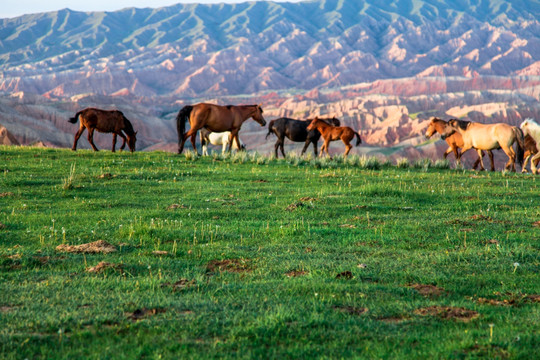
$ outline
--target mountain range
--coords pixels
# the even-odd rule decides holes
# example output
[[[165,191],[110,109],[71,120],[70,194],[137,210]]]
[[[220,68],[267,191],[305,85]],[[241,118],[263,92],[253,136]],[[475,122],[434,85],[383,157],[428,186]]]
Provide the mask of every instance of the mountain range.
[[[540,78],[540,0],[388,0],[317,0],[292,3],[262,1],[233,4],[182,4],[156,9],[126,9],[114,12],[79,12],[64,10],[0,20],[0,91],[4,93],[0,109],[7,109],[10,116],[0,115],[0,122],[15,135],[30,141],[38,131],[21,130],[21,124],[32,129],[39,125],[46,134],[39,138],[64,147],[74,131],[70,126],[41,123],[31,112],[61,114],[61,118],[83,106],[122,107],[142,129],[142,141],[146,147],[158,142],[173,143],[171,134],[173,113],[186,103],[206,100],[219,103],[262,102],[268,116],[307,116],[327,111],[344,117],[344,122],[361,128],[370,145],[395,146],[420,134],[422,125],[433,114],[487,121],[519,122],[525,114],[537,115]],[[265,130],[249,127],[254,139]]]

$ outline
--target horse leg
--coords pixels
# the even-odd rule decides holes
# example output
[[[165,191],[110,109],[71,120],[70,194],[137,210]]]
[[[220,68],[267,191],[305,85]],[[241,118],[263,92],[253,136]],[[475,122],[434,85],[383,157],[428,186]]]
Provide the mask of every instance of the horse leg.
[[[93,141],[94,130],[95,130],[94,128],[90,128],[89,130],[88,128],[88,140],[92,147],[94,151],[99,151],[95,145]]]
[[[491,165],[491,169],[490,171],[494,172],[495,170],[494,162],[494,158],[492,150],[487,150],[488,155],[490,159]]]
[[[530,161],[531,161],[531,170],[533,174],[537,174],[538,173],[538,169],[537,167],[538,163],[538,159],[540,159],[540,152],[539,152],[533,156]]]
[[[111,151],[114,153],[115,152],[115,148],[117,140],[117,134],[115,133],[113,133],[112,149]]]
[[[530,154],[526,156],[523,163],[522,169],[522,173],[526,173],[528,172],[526,167],[527,163],[531,157],[532,155]],[[531,166],[532,168],[532,163]]]
[[[284,150],[284,139],[283,139],[280,144],[280,149],[284,159],[286,156]]]
[[[301,152],[301,155],[302,157],[305,153],[310,143],[311,143],[310,140],[306,140],[303,148]]]
[[[462,148],[462,150],[458,155],[456,159],[458,164],[461,165],[461,158],[464,154],[465,153],[472,148],[470,148],[470,147],[468,148]]]
[[[83,132],[84,132],[85,128],[84,126],[81,126],[75,135],[74,142],[72,149],[74,151],[76,151],[77,143],[79,139]]]
[[[345,144],[346,148],[344,155],[344,156],[348,156],[349,153],[352,148],[352,145],[350,144],[350,140],[346,138],[341,138],[342,142]]]
[[[191,137],[191,141],[195,152],[197,152],[197,155],[199,155],[197,149],[195,145],[195,137],[199,128],[196,129],[192,128],[188,131],[188,132],[184,134],[182,141],[179,147],[178,153],[181,154],[183,151],[184,146],[187,139]]]
[[[313,142],[313,146],[314,156],[317,157],[317,149],[318,141],[316,140],[314,141]]]
[[[280,146],[280,142],[282,141],[279,137],[275,144],[275,157],[278,158],[278,150]]]
[[[509,158],[508,162],[506,163],[505,168],[507,170],[511,169],[512,173],[516,171],[515,166],[515,153],[512,147],[513,146],[508,146],[504,145],[506,146],[501,146],[502,149]]]
[[[190,138],[194,151],[198,154],[196,155],[200,156],[200,153],[199,155],[198,150],[196,146],[196,138],[197,132],[194,132],[191,136],[191,138]]]
[[[485,168],[483,162],[483,155],[482,150],[477,149],[478,158],[477,162],[478,160],[480,163],[480,167],[479,171],[485,171]]]

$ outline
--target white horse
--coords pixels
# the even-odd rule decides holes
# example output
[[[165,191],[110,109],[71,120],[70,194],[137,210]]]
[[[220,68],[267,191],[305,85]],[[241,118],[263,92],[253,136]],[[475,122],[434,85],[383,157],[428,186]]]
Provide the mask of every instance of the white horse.
[[[538,173],[537,163],[540,158],[540,125],[530,118],[528,118],[522,122],[520,126],[521,130],[523,131],[524,135],[529,135],[536,143],[536,148],[537,152],[532,157],[530,160],[531,162],[531,168],[533,175]],[[531,155],[530,155],[524,160],[524,168],[527,162],[527,161]]]
[[[208,143],[215,145],[222,145],[222,155],[226,152],[231,136],[231,131],[221,132],[211,132],[203,128],[200,131],[200,137],[202,148],[202,155],[208,156]],[[244,150],[246,149],[244,144],[239,138],[240,144],[240,150]],[[239,150],[237,145],[234,140],[232,144],[232,149]]]

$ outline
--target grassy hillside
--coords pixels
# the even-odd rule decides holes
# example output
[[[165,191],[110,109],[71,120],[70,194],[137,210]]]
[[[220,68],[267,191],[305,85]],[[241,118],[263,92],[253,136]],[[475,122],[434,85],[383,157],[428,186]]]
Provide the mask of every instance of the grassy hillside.
[[[350,162],[291,158],[279,161],[253,156],[194,158],[165,153],[121,153],[32,149],[0,147],[0,358],[7,358],[284,358],[349,357],[364,358],[528,358],[539,344],[539,237],[538,179],[529,175],[478,173],[435,168],[426,163],[414,167],[402,162],[398,168],[355,157]],[[104,240],[117,250],[110,253],[72,253],[67,245],[77,245]]]

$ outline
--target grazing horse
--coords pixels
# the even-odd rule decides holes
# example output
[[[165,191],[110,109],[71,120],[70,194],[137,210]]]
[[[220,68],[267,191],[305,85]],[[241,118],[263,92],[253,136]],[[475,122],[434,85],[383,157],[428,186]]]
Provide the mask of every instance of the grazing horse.
[[[491,150],[501,148],[509,158],[505,168],[510,169],[515,172],[515,159],[517,155],[518,164],[523,165],[524,145],[523,133],[519,128],[504,123],[484,124],[473,122],[463,123],[457,120],[450,120],[446,128],[440,138],[444,139],[457,132],[461,134],[464,143],[462,151],[459,155],[458,162],[464,153],[472,148],[476,149],[483,169],[483,163],[481,150]],[[514,143],[517,143],[517,153],[512,147]]]
[[[231,132],[229,131],[218,133],[209,131],[204,128],[200,130],[200,137],[202,148],[202,153],[204,156],[208,156],[208,143],[215,145],[222,145],[222,155],[226,152],[227,147],[229,143]],[[240,139],[240,149],[237,145],[234,141],[231,147],[236,150],[245,150],[246,148],[243,142]]]
[[[533,174],[537,174],[538,170],[537,165],[540,158],[540,125],[533,120],[529,118],[521,123],[520,127],[524,134],[530,136],[536,143],[536,148],[537,152],[531,159],[531,170]],[[525,165],[528,159],[528,157],[525,161]]]
[[[443,155],[445,160],[451,151],[454,154],[457,161],[459,157],[459,149],[463,147],[463,140],[461,134],[456,132],[444,139],[449,146]],[[428,139],[436,132],[442,134],[447,126],[448,122],[435,117],[430,121],[425,135]],[[495,171],[493,155],[492,150],[487,150],[491,163],[491,171]],[[479,157],[473,165],[473,169],[476,169],[481,162]],[[468,121],[454,119],[461,122],[464,124],[469,123]],[[486,170],[481,168],[480,170]]]
[[[218,132],[231,131],[228,148],[229,152],[231,149],[233,138],[234,138],[238,147],[241,146],[238,136],[238,132],[246,119],[252,118],[262,126],[266,126],[266,122],[263,116],[263,111],[260,105],[244,105],[236,106],[232,105],[222,106],[205,103],[200,103],[195,105],[188,105],[183,107],[179,112],[176,119],[177,120],[178,142],[178,154],[182,153],[186,141],[189,137],[196,152],[195,138],[198,130],[204,128],[212,132]],[[185,124],[188,119],[191,127],[192,128],[185,134]]]
[[[80,127],[75,136],[74,143],[72,149],[75,152],[78,140],[86,128],[88,131],[88,140],[94,151],[98,151],[93,141],[94,130],[104,133],[113,133],[112,153],[114,152],[118,135],[123,139],[123,143],[120,149],[124,150],[127,135],[127,142],[131,152],[135,152],[136,136],[137,132],[135,132],[131,123],[124,115],[123,113],[117,110],[104,110],[93,108],[88,108],[76,113],[74,117],[69,119],[69,122],[74,124],[80,119]]]
[[[332,126],[325,122],[315,117],[308,126],[306,130],[311,130],[316,129],[320,132],[324,140],[324,142],[321,148],[320,153],[321,157],[325,150],[329,157],[328,146],[331,141],[341,140],[345,145],[346,149],[343,156],[347,156],[352,147],[350,141],[356,136],[357,140],[356,145],[357,146],[361,144],[361,139],[359,134],[351,128],[346,126],[340,126],[336,127]]]
[[[317,145],[321,135],[319,131],[315,129],[308,131],[307,128],[311,122],[311,118],[305,121],[282,117],[274,120],[270,121],[266,138],[267,139],[269,135],[273,133],[277,136],[277,140],[275,144],[275,157],[278,158],[278,149],[281,149],[281,153],[285,158],[284,145],[285,136],[293,142],[305,142],[301,155],[305,153],[310,143],[313,144],[314,155],[317,156]],[[329,119],[319,119],[333,126],[340,126],[340,122],[336,117]]]

